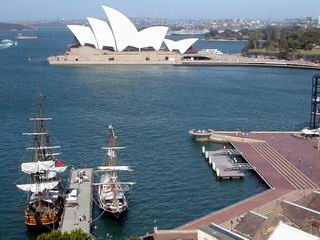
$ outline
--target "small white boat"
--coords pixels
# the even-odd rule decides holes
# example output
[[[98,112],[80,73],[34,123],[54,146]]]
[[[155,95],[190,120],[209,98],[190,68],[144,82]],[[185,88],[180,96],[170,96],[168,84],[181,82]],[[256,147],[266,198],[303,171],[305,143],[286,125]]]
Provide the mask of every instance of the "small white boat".
[[[203,136],[201,137],[205,136],[203,137],[209,137],[214,131],[210,129],[206,130],[197,130],[193,129],[189,131],[189,135],[190,134],[194,136],[201,136],[199,137]]]
[[[14,45],[15,44],[12,40],[6,39],[5,39],[1,41],[0,44],[0,49],[5,49],[10,47]]]
[[[197,130],[193,129],[189,131],[189,134],[191,134],[194,140],[197,141],[207,141],[214,132],[214,131],[210,129],[206,130]]]

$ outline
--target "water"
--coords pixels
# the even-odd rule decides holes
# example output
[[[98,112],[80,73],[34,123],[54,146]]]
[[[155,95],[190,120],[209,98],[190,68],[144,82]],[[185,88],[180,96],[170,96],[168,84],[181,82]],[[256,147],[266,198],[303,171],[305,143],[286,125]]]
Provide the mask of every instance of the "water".
[[[145,66],[56,67],[46,64],[46,57],[56,53],[63,53],[73,36],[65,29],[55,29],[40,29],[37,33],[39,40],[19,42],[19,46],[0,51],[0,135],[0,174],[1,184],[0,207],[0,238],[11,239],[34,239],[35,235],[27,231],[24,225],[23,210],[25,197],[14,185],[21,177],[18,163],[30,160],[31,154],[23,149],[31,143],[30,138],[19,133],[31,131],[31,123],[27,120],[32,114],[32,104],[37,102],[37,96],[41,93],[48,96],[46,103],[46,116],[56,118],[48,125],[55,144],[61,144],[63,148],[62,159],[72,166],[97,166],[104,160],[104,152],[100,149],[106,142],[106,127],[108,122],[112,122],[118,136],[119,145],[128,147],[119,153],[120,163],[131,165],[135,171],[124,179],[137,182],[130,199],[130,208],[128,214],[119,222],[103,217],[94,223],[98,227],[95,231],[102,239],[109,233],[112,239],[119,239],[134,235],[141,235],[151,231],[154,226],[164,229],[176,227],[194,219],[265,190],[265,186],[249,171],[243,181],[217,181],[208,165],[200,155],[201,145],[191,141],[186,131],[193,128],[211,128],[219,130],[270,130],[293,129],[303,125],[309,121],[311,78],[315,72],[306,70],[239,67],[194,67]],[[1,33],[0,38],[12,38],[17,33]],[[214,42],[202,42],[206,48],[213,48]],[[100,212],[96,208],[93,215],[98,216]],[[210,148],[217,149],[222,146],[214,145]]]

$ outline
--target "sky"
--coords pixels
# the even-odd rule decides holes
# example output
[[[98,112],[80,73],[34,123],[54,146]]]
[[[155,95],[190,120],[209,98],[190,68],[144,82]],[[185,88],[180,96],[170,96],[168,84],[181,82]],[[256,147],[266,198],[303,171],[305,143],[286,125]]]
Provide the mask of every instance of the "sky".
[[[4,4],[2,3],[0,9],[0,21],[10,22],[31,20],[62,19],[82,19],[88,16],[92,16],[106,18],[100,6],[105,5],[110,6],[120,11],[130,17],[152,17],[176,19],[221,19],[234,18],[257,19],[268,19],[269,17],[274,20],[279,20],[287,18],[301,18],[310,16],[316,18],[320,15],[320,0],[9,0]]]

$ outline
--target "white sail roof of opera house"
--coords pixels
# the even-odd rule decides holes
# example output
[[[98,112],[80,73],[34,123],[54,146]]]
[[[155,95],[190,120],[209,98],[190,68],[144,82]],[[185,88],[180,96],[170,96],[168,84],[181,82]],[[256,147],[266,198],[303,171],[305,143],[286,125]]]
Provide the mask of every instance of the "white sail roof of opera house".
[[[127,47],[131,45],[132,45],[132,40],[135,40],[137,38],[138,32],[137,28],[134,25],[127,17],[118,11],[112,8],[106,6],[102,6],[102,7],[106,14],[108,18],[111,27],[113,31],[114,37],[116,40],[117,49],[118,51],[122,51]]]
[[[175,50],[180,51],[180,53],[184,53],[199,39],[195,38],[188,38],[190,39],[185,39],[177,41],[175,41],[168,39],[164,39],[164,41],[166,45],[170,51],[174,51]]]
[[[106,14],[110,24],[102,20],[94,18],[87,18],[91,27],[75,25],[67,25],[82,46],[90,44],[101,50],[105,47],[110,47],[117,51],[123,51],[128,47],[133,47],[139,49],[152,47],[154,50],[159,51],[164,41],[169,51],[176,50],[183,54],[198,40],[194,38],[181,40],[176,42],[171,40],[165,39],[165,37],[168,31],[168,27],[162,26],[154,26],[138,31],[134,24],[124,15],[120,12],[110,7],[102,6],[103,9]]]
[[[70,29],[77,39],[82,46],[83,46],[86,44],[91,44],[95,46],[97,49],[97,42],[95,37],[90,27],[83,26],[79,25],[68,25],[67,27]]]
[[[99,19],[95,18],[88,17],[87,19],[89,22],[92,29],[98,45],[98,47],[101,51],[103,48],[104,47],[113,47],[115,50],[116,48],[115,42],[112,31],[109,26],[108,23]]]

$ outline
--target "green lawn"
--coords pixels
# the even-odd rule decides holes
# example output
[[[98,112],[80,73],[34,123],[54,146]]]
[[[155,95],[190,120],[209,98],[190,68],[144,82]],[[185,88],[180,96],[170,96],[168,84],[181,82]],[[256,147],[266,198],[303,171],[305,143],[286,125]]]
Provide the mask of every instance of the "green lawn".
[[[317,49],[313,49],[308,51],[302,50],[296,50],[300,53],[306,55],[320,55],[320,50],[318,47]]]
[[[304,55],[320,55],[320,48],[318,49],[314,49],[306,51],[307,50],[300,49],[296,50],[296,52],[301,54]],[[264,53],[271,53],[276,54],[280,52],[277,50],[268,50],[265,48],[261,48],[259,49],[250,49],[249,52]]]

